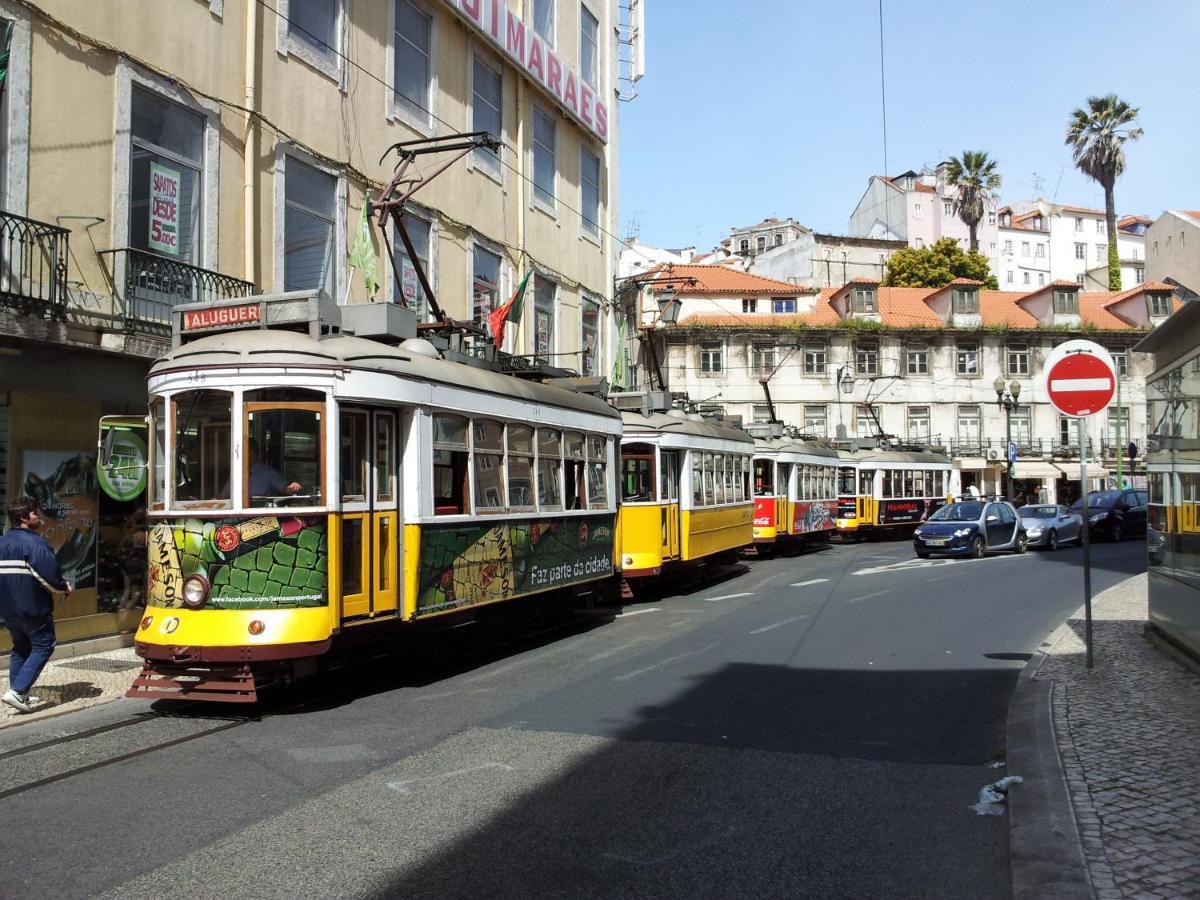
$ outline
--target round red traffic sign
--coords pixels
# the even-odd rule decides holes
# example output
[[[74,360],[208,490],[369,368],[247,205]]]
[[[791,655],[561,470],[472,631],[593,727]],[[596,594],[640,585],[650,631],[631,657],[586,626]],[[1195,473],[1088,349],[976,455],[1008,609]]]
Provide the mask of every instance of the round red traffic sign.
[[[1082,417],[1090,416],[1106,408],[1113,398],[1116,387],[1114,373],[1107,361],[1096,355],[1081,352],[1067,355],[1054,362],[1046,377],[1046,387],[1049,400],[1058,411],[1067,416]]]

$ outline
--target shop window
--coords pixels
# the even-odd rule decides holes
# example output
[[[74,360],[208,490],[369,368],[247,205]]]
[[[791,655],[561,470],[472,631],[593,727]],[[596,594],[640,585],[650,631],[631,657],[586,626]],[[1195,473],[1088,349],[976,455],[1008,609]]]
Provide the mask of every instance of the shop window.
[[[205,117],[136,85],[132,88],[129,205],[129,245],[191,264],[201,263]],[[164,289],[163,285],[138,285],[145,288]]]

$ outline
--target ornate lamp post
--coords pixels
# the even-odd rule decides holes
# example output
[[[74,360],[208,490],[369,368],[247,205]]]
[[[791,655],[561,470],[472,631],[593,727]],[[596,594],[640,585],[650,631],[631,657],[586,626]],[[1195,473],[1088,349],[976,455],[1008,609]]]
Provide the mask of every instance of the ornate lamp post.
[[[1015,379],[1006,384],[1004,377],[997,377],[992,384],[997,396],[997,404],[1005,410],[1006,418],[1006,435],[1005,452],[1007,480],[1006,489],[1006,496],[1009,502],[1013,502],[1013,469],[1014,463],[1009,453],[1009,447],[1012,443],[1011,414],[1018,405],[1018,400],[1021,390],[1021,385]]]

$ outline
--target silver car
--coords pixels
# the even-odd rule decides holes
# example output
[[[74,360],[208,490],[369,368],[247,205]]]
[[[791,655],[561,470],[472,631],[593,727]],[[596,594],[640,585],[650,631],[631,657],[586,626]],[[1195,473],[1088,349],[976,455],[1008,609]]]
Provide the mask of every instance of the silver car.
[[[1049,550],[1055,550],[1062,543],[1081,540],[1082,517],[1063,506],[1050,504],[1035,504],[1018,508],[1017,513],[1025,529],[1030,547],[1044,547]]]

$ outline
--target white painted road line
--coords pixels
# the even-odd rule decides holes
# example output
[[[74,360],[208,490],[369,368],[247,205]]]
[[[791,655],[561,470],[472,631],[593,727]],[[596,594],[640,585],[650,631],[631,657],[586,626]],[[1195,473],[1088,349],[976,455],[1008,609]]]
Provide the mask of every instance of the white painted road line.
[[[911,559],[890,565],[865,568],[855,572],[855,576],[864,575],[902,573],[910,571],[927,571],[932,568],[970,564],[977,565],[989,561],[1008,559],[1018,559],[1023,557],[1016,554],[986,556],[980,560],[975,560],[964,558]]]
[[[661,608],[647,608],[643,609],[638,609],[620,613],[614,616],[614,618],[620,618],[633,616],[660,611],[661,611]]]
[[[809,617],[806,615],[803,615],[794,617],[769,625],[751,631],[750,634],[755,635],[760,634]]]
[[[829,579],[823,578],[819,578],[817,579],[812,579],[807,581],[791,584],[792,587],[803,587],[828,582]]]
[[[715,602],[749,596],[753,596],[753,592],[743,592],[709,598],[703,598],[708,602]]]
[[[708,651],[717,646],[719,642],[712,642],[695,650],[688,651],[634,671],[616,676],[614,680],[620,682],[624,682],[648,673],[659,670],[673,663]]]
[[[853,603],[883,595],[889,592],[888,590],[882,590],[854,598],[848,601],[849,603]]]

